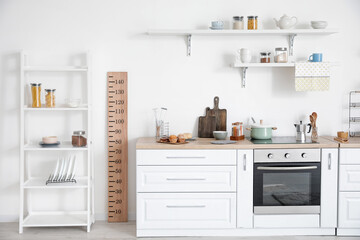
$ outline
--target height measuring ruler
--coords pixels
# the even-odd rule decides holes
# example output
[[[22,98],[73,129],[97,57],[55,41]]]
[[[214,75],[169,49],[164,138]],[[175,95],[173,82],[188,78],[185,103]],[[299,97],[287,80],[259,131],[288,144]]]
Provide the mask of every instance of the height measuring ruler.
[[[127,72],[108,72],[107,76],[108,84],[108,222],[126,222],[128,219],[128,140],[127,125],[128,127],[127,108],[128,103],[127,96]]]

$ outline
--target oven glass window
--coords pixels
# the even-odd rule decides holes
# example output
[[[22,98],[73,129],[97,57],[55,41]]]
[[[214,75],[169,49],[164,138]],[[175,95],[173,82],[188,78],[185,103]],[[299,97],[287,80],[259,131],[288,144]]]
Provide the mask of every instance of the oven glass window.
[[[316,206],[320,205],[321,166],[320,163],[256,163],[254,166],[254,206]]]
[[[263,173],[263,206],[280,206],[303,205],[310,205],[312,196],[311,193],[311,173]]]

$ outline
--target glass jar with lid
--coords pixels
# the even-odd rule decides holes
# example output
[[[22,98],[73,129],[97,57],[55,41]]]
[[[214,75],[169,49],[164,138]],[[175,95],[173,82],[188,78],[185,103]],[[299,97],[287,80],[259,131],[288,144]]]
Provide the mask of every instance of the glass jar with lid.
[[[244,25],[243,16],[234,16],[233,19],[233,29],[237,30],[241,30],[244,29]]]
[[[45,89],[46,94],[45,97],[45,101],[46,105],[44,105],[48,108],[52,108],[55,107],[55,90],[57,89]]]
[[[254,30],[258,29],[258,16],[248,16],[248,30]]]
[[[271,53],[269,52],[260,52],[260,62],[263,63],[270,63],[270,57]]]
[[[77,131],[74,131],[72,137],[72,143],[73,147],[83,147],[87,146],[87,139],[85,133],[85,131],[81,130]]]
[[[288,61],[288,57],[287,48],[283,47],[277,47],[279,48],[275,48],[275,52],[274,61],[276,63],[287,63]]]
[[[35,108],[41,108],[41,83],[32,83],[30,84],[31,86],[32,104],[32,107]]]

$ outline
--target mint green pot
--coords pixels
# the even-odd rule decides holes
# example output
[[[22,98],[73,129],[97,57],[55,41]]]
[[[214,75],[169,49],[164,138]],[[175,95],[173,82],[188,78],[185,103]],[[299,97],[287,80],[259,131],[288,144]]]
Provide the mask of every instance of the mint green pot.
[[[251,130],[251,138],[256,139],[263,140],[267,139],[271,139],[272,137],[272,131],[277,129],[278,128],[268,127],[258,127],[260,128],[254,127],[250,127],[252,128],[248,130]]]

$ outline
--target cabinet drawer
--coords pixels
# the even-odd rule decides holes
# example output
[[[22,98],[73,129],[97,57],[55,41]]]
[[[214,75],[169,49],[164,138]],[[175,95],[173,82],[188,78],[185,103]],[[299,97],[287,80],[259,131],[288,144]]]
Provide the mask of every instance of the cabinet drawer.
[[[340,183],[339,182],[340,190],[341,191],[360,191],[360,165],[340,165],[339,177]]]
[[[137,166],[137,192],[212,192],[236,192],[236,166]]]
[[[348,149],[340,149],[340,164],[359,164],[360,166],[360,149],[354,148],[350,148]]]
[[[137,165],[236,165],[236,150],[137,150]]]
[[[339,195],[339,227],[342,228],[360,228],[360,193],[358,192],[340,192]]]
[[[235,193],[218,193],[214,194],[198,193],[139,193],[137,196],[137,229],[208,229],[235,228],[236,224],[236,197]]]

